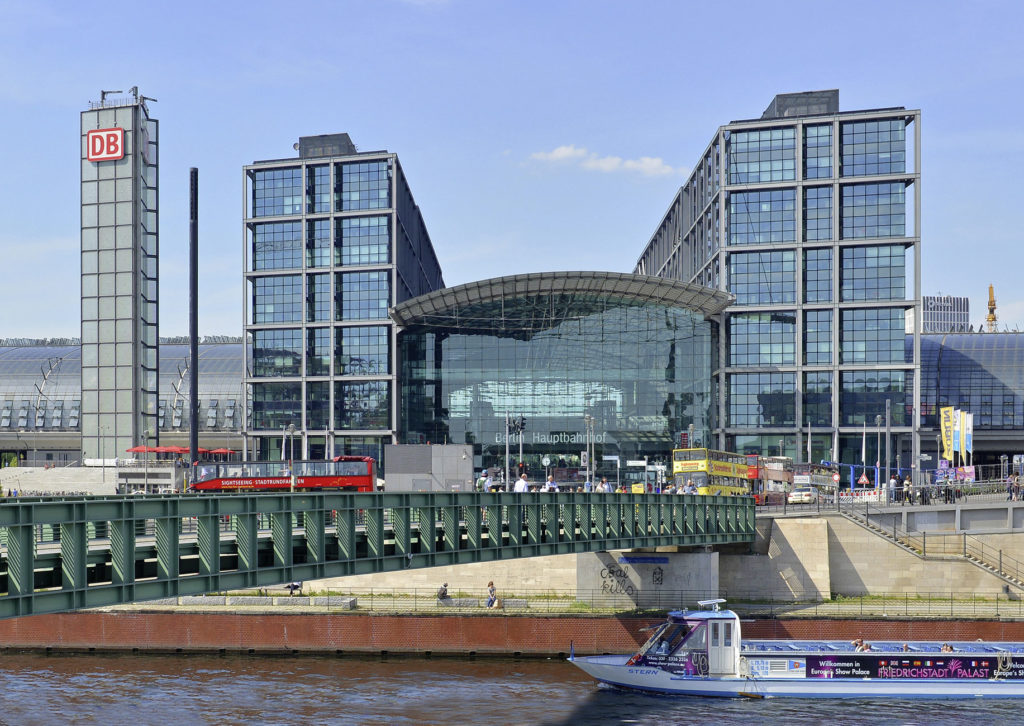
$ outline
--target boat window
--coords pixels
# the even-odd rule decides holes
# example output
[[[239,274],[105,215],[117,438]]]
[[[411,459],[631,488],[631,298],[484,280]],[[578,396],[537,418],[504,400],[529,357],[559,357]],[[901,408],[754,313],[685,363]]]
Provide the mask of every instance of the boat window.
[[[712,647],[719,647],[719,622],[711,622],[711,643]]]
[[[667,629],[670,627],[671,623],[665,623],[655,628],[651,636],[641,648],[639,653],[645,653],[653,650],[655,646],[662,638]]]
[[[723,624],[723,645],[727,647],[732,647],[732,622],[727,622]]]
[[[706,640],[707,624],[705,621],[688,623],[692,629],[685,636],[682,642],[675,650],[677,655],[690,651],[706,651],[707,638]]]

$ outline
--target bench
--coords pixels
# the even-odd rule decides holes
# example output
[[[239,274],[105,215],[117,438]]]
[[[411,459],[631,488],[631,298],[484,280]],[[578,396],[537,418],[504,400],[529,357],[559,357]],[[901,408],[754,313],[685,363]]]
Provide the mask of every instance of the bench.
[[[528,609],[528,601],[525,599],[503,599],[499,598],[503,608],[510,609]]]
[[[446,598],[437,600],[437,605],[444,607],[473,608],[482,606],[479,599],[467,598]]]

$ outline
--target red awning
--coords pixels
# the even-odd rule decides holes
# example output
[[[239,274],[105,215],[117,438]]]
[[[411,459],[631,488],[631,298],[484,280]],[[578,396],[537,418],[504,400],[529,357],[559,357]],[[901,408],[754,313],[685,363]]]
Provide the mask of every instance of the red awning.
[[[236,450],[226,449],[228,448],[216,448],[218,449],[211,450],[207,453],[218,455],[228,455],[236,452]]]
[[[153,447],[142,445],[137,445],[126,450],[126,452],[131,453],[149,453],[157,451],[157,447]]]

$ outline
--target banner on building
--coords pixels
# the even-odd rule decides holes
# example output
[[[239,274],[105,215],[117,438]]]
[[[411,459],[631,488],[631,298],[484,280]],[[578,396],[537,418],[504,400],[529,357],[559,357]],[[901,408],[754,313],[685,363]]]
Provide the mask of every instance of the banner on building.
[[[942,458],[948,460],[952,460],[953,444],[953,407],[942,407],[940,410],[940,430],[942,442],[943,454]]]

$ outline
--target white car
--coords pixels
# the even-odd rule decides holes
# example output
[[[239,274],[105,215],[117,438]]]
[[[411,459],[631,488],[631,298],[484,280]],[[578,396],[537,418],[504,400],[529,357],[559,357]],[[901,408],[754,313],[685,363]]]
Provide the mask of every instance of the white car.
[[[798,487],[789,493],[787,500],[789,504],[804,503],[813,503],[817,501],[818,497],[818,490],[813,487]]]

